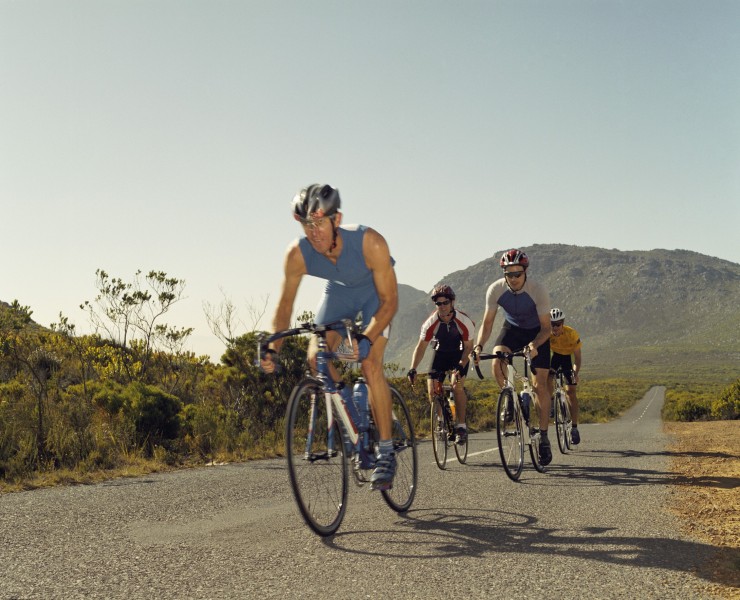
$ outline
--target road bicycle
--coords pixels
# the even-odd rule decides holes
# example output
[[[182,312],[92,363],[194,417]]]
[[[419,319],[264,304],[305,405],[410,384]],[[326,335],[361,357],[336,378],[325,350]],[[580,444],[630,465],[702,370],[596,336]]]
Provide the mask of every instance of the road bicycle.
[[[436,463],[439,468],[445,470],[449,446],[454,446],[456,456],[460,464],[466,464],[468,452],[468,439],[462,444],[458,444],[455,428],[455,408],[454,391],[451,385],[443,384],[443,380],[432,379],[433,400],[431,404],[430,418],[432,443],[433,451]],[[430,377],[436,374],[434,372],[426,374]],[[451,372],[447,371],[445,377]]]
[[[555,388],[553,400],[553,408],[555,415],[556,430],[559,448],[561,453],[566,454],[572,447],[572,420],[569,401],[564,388],[564,373],[560,367],[554,372],[555,382]]]
[[[347,507],[350,468],[358,487],[367,484],[375,465],[379,436],[369,403],[368,388],[364,378],[358,376],[352,390],[346,387],[339,389],[331,376],[329,365],[332,360],[353,360],[349,354],[341,354],[330,351],[326,340],[328,331],[345,331],[349,353],[361,334],[351,320],[344,320],[322,325],[306,322],[294,328],[278,332],[259,340],[259,356],[263,356],[270,342],[291,336],[310,334],[317,336],[316,376],[308,374],[293,389],[288,402],[286,417],[286,453],[291,487],[300,512],[307,525],[318,535],[327,536],[334,534],[342,523]],[[416,493],[418,470],[415,436],[409,411],[400,393],[391,386],[392,410],[392,438],[397,464],[392,487],[381,491],[384,500],[396,512],[405,512],[410,508]]]
[[[540,472],[546,471],[539,461],[540,432],[539,407],[533,394],[529,376],[531,365],[528,351],[510,352],[482,353],[478,355],[479,360],[485,360],[499,358],[506,363],[505,384],[498,397],[496,419],[497,437],[500,455],[504,469],[508,477],[517,482],[523,470],[524,458],[524,447],[529,445],[529,452],[534,468]],[[512,363],[515,357],[524,357],[524,373],[520,376]],[[483,375],[476,363],[476,370],[479,378],[483,379]],[[521,392],[516,391],[517,380],[521,385]]]

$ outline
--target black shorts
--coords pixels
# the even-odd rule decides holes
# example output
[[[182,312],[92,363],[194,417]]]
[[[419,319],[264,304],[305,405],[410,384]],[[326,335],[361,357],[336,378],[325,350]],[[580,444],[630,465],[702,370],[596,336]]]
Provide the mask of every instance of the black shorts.
[[[451,352],[444,352],[436,351],[429,374],[429,378],[443,382],[446,372],[459,368],[460,375],[464,377],[467,375],[469,364],[462,368],[458,365],[462,357],[462,350]]]
[[[550,369],[553,374],[560,368],[561,369],[568,384],[573,386],[577,385],[575,381],[574,373],[571,355],[564,355],[553,352],[550,363]]]
[[[541,328],[525,329],[517,327],[505,322],[495,342],[495,346],[503,346],[507,347],[513,352],[521,351],[524,347],[535,339]],[[532,369],[540,368],[545,369],[550,369],[550,344],[549,339],[537,348],[537,355],[532,361]]]

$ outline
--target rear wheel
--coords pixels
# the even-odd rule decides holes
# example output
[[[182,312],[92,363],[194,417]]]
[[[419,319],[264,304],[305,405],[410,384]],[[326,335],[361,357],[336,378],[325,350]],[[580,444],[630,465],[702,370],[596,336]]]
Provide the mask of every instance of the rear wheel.
[[[448,429],[443,414],[441,406],[442,398],[438,396],[434,396],[431,406],[431,412],[430,416],[431,428],[432,444],[435,460],[437,465],[440,469],[444,470],[446,466],[448,447]]]
[[[409,411],[403,398],[395,388],[391,387],[392,411],[392,438],[397,464],[392,489],[382,490],[382,495],[389,506],[397,512],[403,512],[409,509],[414,499],[416,491],[418,474],[418,466],[415,436]]]
[[[524,454],[524,445],[522,427],[522,417],[518,401],[515,401],[512,389],[507,388],[501,391],[498,399],[496,420],[497,424],[497,437],[500,455],[505,472],[510,479],[517,481],[522,473]]]
[[[300,382],[294,389],[289,400],[286,423],[286,452],[290,481],[296,503],[305,521],[312,530],[322,536],[332,535],[338,530],[346,511],[348,492],[348,461],[343,448],[338,422],[333,416],[331,406],[319,381],[309,378]]]

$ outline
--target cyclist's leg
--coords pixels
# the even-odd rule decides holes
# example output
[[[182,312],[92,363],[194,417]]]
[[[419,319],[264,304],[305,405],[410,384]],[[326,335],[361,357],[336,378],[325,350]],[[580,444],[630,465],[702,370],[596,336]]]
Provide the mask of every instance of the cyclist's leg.
[[[540,421],[539,426],[541,432],[541,436],[539,446],[539,458],[542,466],[548,465],[552,459],[552,455],[550,443],[547,434],[549,422],[551,403],[551,397],[549,393],[548,381],[550,366],[550,349],[548,340],[539,347],[537,356],[532,361],[532,368],[534,372],[533,383],[533,390],[538,400]]]
[[[519,344],[520,330],[511,326],[505,322],[496,339],[494,344],[493,353],[502,352],[512,352],[512,348],[521,348],[526,342]],[[496,358],[492,360],[492,373],[498,384],[502,390],[505,385],[505,381],[507,372],[507,362],[501,359]]]
[[[580,433],[577,427],[579,416],[579,408],[577,396],[577,384],[571,370],[569,373],[569,381],[566,387],[566,392],[571,414],[571,421],[572,425],[571,436],[574,445],[580,444]]]

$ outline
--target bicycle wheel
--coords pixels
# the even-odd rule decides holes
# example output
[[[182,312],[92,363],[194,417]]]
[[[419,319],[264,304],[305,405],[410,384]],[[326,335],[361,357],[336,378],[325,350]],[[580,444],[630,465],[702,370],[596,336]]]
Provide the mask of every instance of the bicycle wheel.
[[[445,470],[448,450],[448,429],[443,415],[438,414],[443,412],[441,408],[441,397],[435,396],[431,405],[431,411],[430,415],[432,444],[435,460],[438,467],[443,470]]]
[[[522,426],[522,417],[519,403],[515,399],[511,389],[507,388],[502,390],[498,398],[496,422],[497,426],[497,435],[499,451],[502,463],[507,476],[514,481],[518,480],[523,469],[524,449]]]
[[[561,453],[565,454],[568,450],[568,446],[566,424],[566,408],[564,402],[562,391],[558,390],[555,394],[553,402],[555,406],[555,420],[558,445]]]
[[[465,464],[467,459],[468,451],[468,438],[466,437],[465,443],[461,445],[457,443],[457,441],[454,442],[455,453],[460,464]],[[454,430],[454,423],[452,423],[453,427]]]
[[[307,525],[316,533],[323,536],[334,534],[340,526],[346,511],[348,492],[348,462],[344,449],[338,420],[331,418],[331,407],[327,405],[324,389],[318,380],[308,378],[301,381],[293,390],[289,400],[286,424],[286,453],[291,485],[296,503]],[[334,424],[329,428],[330,420]]]
[[[392,410],[393,416],[392,429],[393,443],[396,456],[397,465],[392,488],[388,490],[382,490],[383,497],[389,506],[397,512],[403,512],[409,509],[414,499],[417,485],[418,467],[415,436],[409,411],[403,398],[395,388],[391,387]]]
[[[539,454],[541,434],[540,433],[540,412],[539,399],[534,394],[532,397],[532,405],[530,409],[529,434],[530,439],[529,444],[530,455],[533,465],[538,472],[544,472],[545,468],[540,462]]]
[[[566,446],[568,450],[572,450],[572,428],[573,426],[569,400],[566,394],[563,394],[564,419],[565,429],[565,438]]]

